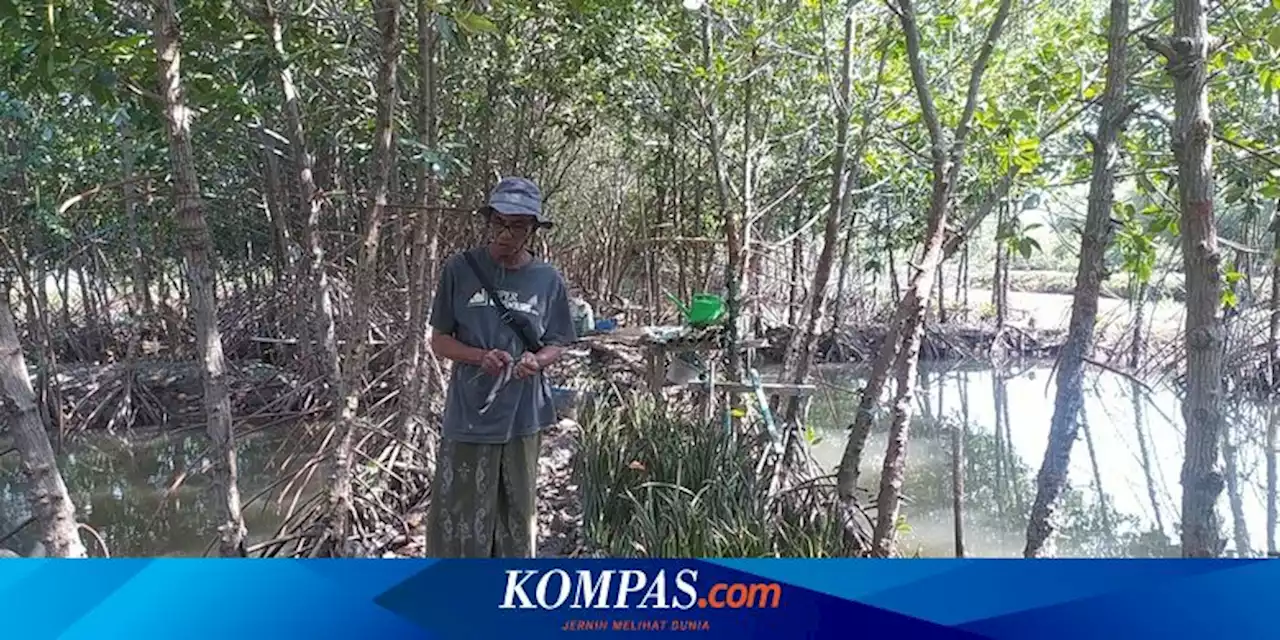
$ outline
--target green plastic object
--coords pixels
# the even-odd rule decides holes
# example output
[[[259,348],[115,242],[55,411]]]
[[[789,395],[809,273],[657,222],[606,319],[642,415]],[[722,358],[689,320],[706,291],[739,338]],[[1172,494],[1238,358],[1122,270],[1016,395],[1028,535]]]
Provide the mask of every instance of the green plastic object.
[[[691,326],[698,327],[703,327],[711,325],[721,320],[725,313],[725,302],[720,296],[703,293],[695,294],[688,305],[668,292],[668,297],[677,307],[684,316],[685,322]]]

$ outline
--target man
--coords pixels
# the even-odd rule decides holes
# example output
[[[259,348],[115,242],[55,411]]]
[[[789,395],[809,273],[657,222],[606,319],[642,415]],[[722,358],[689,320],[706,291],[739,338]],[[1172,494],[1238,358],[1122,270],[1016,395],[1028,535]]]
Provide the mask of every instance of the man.
[[[542,370],[562,357],[565,346],[576,339],[564,279],[552,265],[535,258],[528,247],[537,229],[552,226],[543,214],[540,189],[526,178],[504,178],[492,190],[487,205],[480,210],[489,228],[489,244],[451,257],[444,266],[431,313],[433,352],[454,362],[449,388],[427,527],[426,553],[433,557],[533,557],[537,538],[536,487],[541,430],[556,421],[555,407]]]

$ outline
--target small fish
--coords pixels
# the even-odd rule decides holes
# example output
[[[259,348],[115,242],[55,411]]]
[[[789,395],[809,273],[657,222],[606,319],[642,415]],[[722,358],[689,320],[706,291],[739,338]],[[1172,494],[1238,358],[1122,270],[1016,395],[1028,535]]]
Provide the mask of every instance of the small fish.
[[[511,378],[514,367],[514,363],[508,363],[499,374],[493,386],[486,397],[485,401],[478,412],[482,415],[486,414],[494,402],[498,393],[507,383]]]

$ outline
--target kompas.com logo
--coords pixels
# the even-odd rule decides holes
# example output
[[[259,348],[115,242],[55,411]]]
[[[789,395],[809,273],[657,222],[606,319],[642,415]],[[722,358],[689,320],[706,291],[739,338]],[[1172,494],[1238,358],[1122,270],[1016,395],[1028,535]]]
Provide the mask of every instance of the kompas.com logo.
[[[666,569],[650,573],[642,570],[577,570],[572,572],[557,568],[545,571],[531,569],[507,570],[504,594],[499,608],[555,610],[564,608],[604,610],[647,609],[776,609],[781,605],[782,587],[777,583],[715,582],[702,589],[698,584],[698,571],[694,569],[679,569],[669,579]]]

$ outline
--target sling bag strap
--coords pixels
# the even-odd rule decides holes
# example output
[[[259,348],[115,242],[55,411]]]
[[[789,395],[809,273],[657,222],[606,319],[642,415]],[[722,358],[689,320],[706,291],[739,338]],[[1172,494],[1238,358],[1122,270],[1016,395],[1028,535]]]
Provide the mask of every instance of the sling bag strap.
[[[496,295],[496,289],[488,275],[481,267],[470,251],[465,251],[463,255],[470,268],[480,282],[490,301],[498,311],[502,320],[520,339],[528,351],[535,353],[539,351],[543,346],[540,338],[534,336],[533,329],[528,320],[513,313]]]

